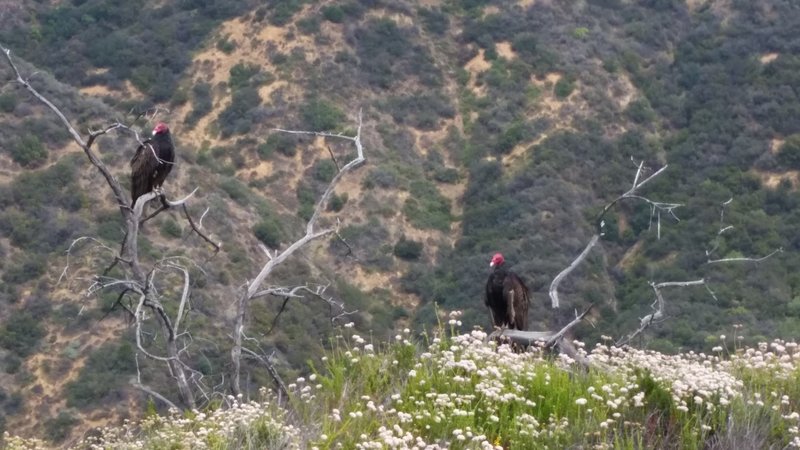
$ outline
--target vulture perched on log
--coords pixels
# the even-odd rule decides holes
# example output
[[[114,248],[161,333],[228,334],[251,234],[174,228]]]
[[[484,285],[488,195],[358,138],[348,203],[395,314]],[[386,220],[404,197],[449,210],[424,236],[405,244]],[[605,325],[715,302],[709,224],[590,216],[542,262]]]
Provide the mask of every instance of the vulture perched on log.
[[[504,267],[504,259],[502,254],[498,253],[493,256],[489,266],[494,268],[486,284],[486,291],[485,304],[489,307],[492,326],[521,330],[527,330],[527,320],[529,296],[528,289],[520,277]]]
[[[169,129],[165,123],[161,122],[154,127],[152,138],[145,140],[137,149],[131,161],[131,183],[132,209],[139,197],[154,190],[159,189],[172,169],[175,159],[174,147]]]

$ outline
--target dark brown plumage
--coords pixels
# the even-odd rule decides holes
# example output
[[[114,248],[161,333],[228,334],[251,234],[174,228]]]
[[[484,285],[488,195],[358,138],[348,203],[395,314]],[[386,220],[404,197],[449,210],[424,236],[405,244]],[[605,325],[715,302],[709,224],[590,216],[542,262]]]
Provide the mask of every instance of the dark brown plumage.
[[[160,187],[172,169],[175,161],[175,154],[170,132],[168,126],[163,123],[158,123],[154,128],[152,138],[146,140],[137,149],[131,161],[131,193],[132,201],[131,208],[139,197]]]
[[[497,252],[491,260],[490,267],[494,268],[487,281],[485,303],[489,309],[493,326],[521,330],[527,330],[527,321],[529,297],[529,292],[522,279],[513,272],[505,269],[503,255]]]

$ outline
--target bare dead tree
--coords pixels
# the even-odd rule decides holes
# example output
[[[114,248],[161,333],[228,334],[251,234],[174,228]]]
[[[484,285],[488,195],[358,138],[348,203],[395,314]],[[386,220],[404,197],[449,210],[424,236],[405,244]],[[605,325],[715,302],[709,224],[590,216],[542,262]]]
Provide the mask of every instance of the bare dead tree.
[[[558,308],[560,303],[558,289],[563,279],[573,271],[585,260],[592,249],[596,246],[604,232],[604,218],[608,211],[622,200],[631,199],[646,203],[651,208],[650,225],[655,221],[657,238],[661,239],[661,217],[662,213],[670,216],[677,221],[681,220],[675,214],[674,210],[684,205],[681,204],[657,201],[652,200],[639,194],[640,189],[665,171],[668,166],[664,166],[642,180],[644,165],[641,161],[637,166],[637,170],[631,188],[604,206],[595,218],[596,231],[578,257],[574,260],[554,278],[550,286],[549,294],[553,308]],[[628,344],[636,337],[653,324],[665,320],[665,302],[661,289],[671,287],[679,287],[704,286],[713,299],[718,299],[705,279],[692,280],[670,281],[656,283],[651,281],[650,285],[654,291],[655,299],[651,305],[652,313],[646,315],[640,319],[638,327],[626,336],[618,340],[615,345],[619,346]],[[731,262],[761,262],[781,252],[780,248],[763,257],[757,258],[741,257],[712,259],[711,255],[719,248],[718,241],[712,249],[706,250],[707,264]],[[733,229],[733,225],[724,225],[724,208],[734,200],[730,199],[722,204],[720,216],[720,228],[717,234],[717,240],[724,233]],[[505,330],[502,335],[513,335],[519,339],[533,338],[524,332],[508,333],[512,330]],[[542,336],[548,336],[554,333],[544,332]],[[574,326],[575,320],[567,326]],[[541,340],[541,335],[535,338]],[[585,313],[576,319],[582,318]]]
[[[674,210],[682,206],[683,204],[654,201],[638,194],[642,187],[660,175],[667,169],[668,165],[662,167],[640,182],[644,167],[644,160],[637,165],[637,169],[632,186],[629,190],[605,205],[595,218],[596,231],[584,249],[576,259],[556,276],[551,283],[549,290],[549,294],[553,308],[558,308],[560,304],[558,289],[562,281],[584,261],[604,233],[605,222],[604,217],[609,210],[622,200],[631,199],[644,202],[651,207],[651,221],[656,218],[658,238],[660,238],[661,218],[662,213],[667,214],[677,220]]]
[[[232,337],[233,341],[231,352],[233,371],[231,378],[231,389],[234,395],[241,395],[241,361],[243,353],[250,355],[266,366],[279,388],[284,390],[283,384],[267,357],[244,347],[243,342],[248,339],[245,333],[245,321],[250,302],[255,299],[267,296],[275,296],[285,298],[303,298],[303,294],[311,294],[328,304],[331,309],[331,321],[355,311],[345,311],[344,305],[324,295],[325,288],[312,290],[307,286],[292,287],[278,286],[263,288],[262,286],[276,267],[297,251],[311,242],[327,236],[338,235],[339,222],[332,226],[318,229],[318,221],[337,185],[343,177],[366,161],[362,141],[362,114],[359,110],[357,131],[354,137],[338,133],[277,129],[272,131],[292,134],[316,136],[351,141],[356,151],[356,156],[341,167],[329,147],[328,149],[338,170],[317,202],[313,212],[306,225],[305,234],[282,251],[272,251],[262,246],[268,260],[252,281],[248,281],[237,301],[237,309]]]
[[[159,212],[171,207],[182,207],[193,231],[219,251],[219,246],[195,224],[185,206],[197,190],[176,201],[167,200],[163,193],[149,193],[140,197],[132,208],[126,191],[92,147],[98,138],[113,131],[120,130],[132,133],[137,142],[141,143],[137,130],[117,121],[99,130],[90,130],[85,140],[61,110],[51,101],[39,92],[23,76],[11,56],[11,50],[0,46],[8,65],[15,75],[12,81],[21,86],[56,115],[76,144],[81,148],[91,164],[100,172],[115,199],[124,225],[125,233],[119,252],[112,252],[112,263],[103,274],[93,277],[86,292],[90,294],[111,288],[123,289],[119,302],[125,294],[138,297],[137,306],[132,310],[136,331],[137,347],[140,353],[153,360],[165,363],[178,388],[182,404],[191,408],[196,405],[194,389],[202,388],[202,378],[199,373],[191,369],[185,360],[186,349],[185,343],[190,341],[190,335],[180,327],[182,318],[186,311],[189,297],[189,272],[183,266],[164,260],[146,269],[140,261],[138,239],[144,205],[155,197],[160,197],[164,206]],[[184,280],[180,295],[178,313],[172,319],[165,311],[156,281],[159,273],[176,270],[183,274]],[[155,354],[142,344],[142,327],[147,318],[155,320],[164,341],[163,354]],[[124,276],[115,278],[105,276],[116,266],[123,267]],[[73,242],[68,252],[72,252],[79,241],[100,242],[84,237]],[[145,391],[150,388],[143,389],[141,383],[137,381],[134,386]],[[67,276],[68,264],[62,273],[62,278]],[[102,245],[105,250],[110,250],[108,246]]]
[[[704,286],[712,299],[717,301],[717,297],[705,278],[691,281],[672,281],[656,283],[651,281],[650,285],[654,292],[655,299],[650,306],[653,312],[639,319],[639,326],[629,334],[616,341],[615,346],[628,345],[635,337],[639,336],[649,327],[666,319],[665,310],[665,301],[661,289],[669,287],[679,287]],[[725,207],[733,202],[733,198],[721,203],[719,229],[715,237],[716,242],[712,248],[705,251],[707,259],[706,264],[741,262],[759,263],[768,259],[783,251],[783,249],[779,248],[762,257],[755,258],[751,257],[735,257],[712,259],[712,255],[718,250],[720,237],[725,233],[734,229],[734,225],[725,225],[724,217],[725,213]]]
[[[677,220],[679,220],[673,211],[683,205],[678,203],[655,201],[641,195],[640,190],[647,184],[660,175],[668,168],[667,164],[643,179],[644,168],[644,160],[636,164],[637,168],[631,188],[605,205],[594,219],[596,230],[580,254],[564,269],[556,275],[551,283],[549,290],[552,307],[557,309],[560,305],[560,301],[558,289],[563,280],[585,260],[604,234],[605,222],[605,215],[617,204],[626,199],[636,200],[648,204],[651,209],[651,225],[655,219],[658,235],[660,239],[661,219],[661,213],[667,214]],[[558,345],[563,350],[571,351],[573,347],[559,345],[568,331],[579,323],[591,310],[591,306],[579,316],[576,312],[576,318],[557,332],[547,331],[535,331],[531,332],[512,330],[500,330],[499,334],[517,343],[529,344],[534,341],[544,341],[547,347]],[[649,316],[648,324],[660,317],[661,309]],[[658,289],[667,285],[653,285],[660,300],[659,306],[664,304]],[[573,350],[570,356],[577,358]]]

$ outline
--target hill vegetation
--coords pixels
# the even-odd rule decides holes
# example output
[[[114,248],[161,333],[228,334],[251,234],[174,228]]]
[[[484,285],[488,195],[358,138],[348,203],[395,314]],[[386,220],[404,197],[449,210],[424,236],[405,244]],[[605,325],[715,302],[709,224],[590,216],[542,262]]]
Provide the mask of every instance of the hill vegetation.
[[[662,449],[793,448],[800,445],[798,394],[797,343],[789,342],[762,343],[756,348],[739,348],[734,339],[723,338],[710,354],[690,352],[674,355],[599,344],[589,352],[579,351],[591,364],[589,370],[569,359],[547,356],[540,350],[515,354],[508,345],[487,344],[482,330],[460,335],[458,313],[453,313],[447,325],[416,336],[404,329],[390,342],[371,342],[344,326],[335,337],[320,366],[289,385],[290,397],[282,399],[263,388],[258,401],[246,401],[230,396],[222,401],[225,407],[160,416],[151,412],[142,422],[107,429],[79,444],[111,449],[141,448],[210,449],[268,448],[515,449],[567,448],[588,446],[613,449],[642,448]],[[10,449],[25,448],[33,442],[10,438]]]
[[[140,243],[142,258],[150,263],[171,257],[195,260],[187,322],[192,329],[191,363],[211,386],[222,386],[230,368],[230,335],[238,290],[265,261],[260,245],[283,249],[299,236],[338,164],[330,155],[346,160],[351,150],[333,139],[273,133],[272,128],[353,133],[356,111],[363,110],[367,164],[340,184],[326,209],[325,220],[341,219],[340,240],[308,247],[277,270],[270,282],[282,285],[320,283],[347,306],[356,329],[380,341],[403,329],[428,329],[438,320],[436,309],[464,311],[464,327],[489,324],[480,298],[491,255],[499,250],[532,287],[531,328],[552,330],[590,303],[597,305],[590,326],[578,327],[576,336],[592,345],[604,335],[623,336],[637,326],[655,298],[650,283],[704,279],[706,286],[665,290],[667,321],[652,324],[635,345],[666,352],[706,349],[736,327],[745,345],[800,334],[800,260],[797,228],[800,137],[797,46],[800,17],[792,0],[746,1],[612,0],[491,2],[487,0],[397,1],[371,0],[237,2],[72,0],[5,5],[0,18],[0,43],[12,49],[29,81],[63,110],[82,133],[120,119],[147,134],[153,106],[174,132],[180,161],[165,187],[172,197],[200,188],[189,213],[204,218],[203,227],[224,245],[217,255],[209,251],[178,214],[164,213],[145,226]],[[82,247],[64,255],[75,238],[89,235],[108,248],[118,248],[123,231],[113,198],[52,114],[12,83],[0,92],[0,427],[26,435],[48,435],[51,443],[75,442],[89,428],[119,421],[142,409],[149,396],[128,386],[135,377],[169,398],[178,398],[168,373],[137,353],[116,290],[86,294],[92,279],[110,265],[108,254]],[[308,361],[318,368],[335,327],[323,302],[277,299],[254,304],[247,320],[250,334],[285,379],[308,375]],[[654,216],[645,204],[627,200],[607,214],[602,242],[561,285],[562,309],[550,310],[547,292],[550,280],[581,252],[595,230],[594,218],[603,206],[630,188],[639,161],[644,161],[645,175],[669,165],[641,194],[655,200],[682,204],[673,215]],[[136,144],[127,134],[99,138],[97,150],[125,186],[128,160]],[[274,382],[255,360],[244,363],[250,394]],[[584,421],[573,402],[557,418]],[[159,286],[167,296],[175,286]],[[12,79],[3,65],[2,80]]]

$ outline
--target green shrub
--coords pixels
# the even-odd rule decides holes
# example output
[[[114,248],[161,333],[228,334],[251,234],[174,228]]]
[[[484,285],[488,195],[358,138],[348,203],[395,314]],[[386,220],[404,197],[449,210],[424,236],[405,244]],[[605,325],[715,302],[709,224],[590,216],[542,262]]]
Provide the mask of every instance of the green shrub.
[[[179,238],[182,236],[182,230],[179,224],[174,220],[168,217],[162,224],[160,228],[160,232],[164,237]]]
[[[454,168],[438,168],[434,171],[433,178],[438,182],[452,184],[456,183],[460,180],[460,176],[458,170]]]
[[[262,100],[257,89],[251,86],[244,86],[233,91],[231,103],[218,115],[218,122],[222,136],[227,137],[236,134],[243,134],[250,131],[253,123],[253,110],[259,106]]]
[[[405,235],[403,235],[394,246],[393,250],[393,254],[399,258],[407,260],[418,260],[422,254],[423,248],[423,244],[419,242],[407,239]]]
[[[67,404],[69,407],[86,408],[94,406],[103,401],[115,400],[122,400],[123,394],[121,387],[128,384],[128,379],[136,370],[134,350],[130,343],[125,342],[120,344],[110,343],[104,345],[91,353],[85,365],[81,370],[77,378],[66,385]]]
[[[260,66],[256,64],[238,63],[229,70],[230,77],[228,83],[229,87],[234,90],[250,85],[251,79],[260,72]]]
[[[6,355],[4,362],[4,372],[8,374],[14,374],[18,373],[22,365],[23,360],[19,357],[12,353]]]
[[[328,131],[336,129],[344,119],[345,115],[335,106],[325,100],[313,99],[308,101],[301,107],[300,112],[305,125],[309,129],[313,131]]]
[[[328,21],[335,23],[343,23],[345,16],[344,12],[340,6],[336,5],[330,5],[328,6],[324,6],[321,10],[323,18]]]
[[[347,202],[349,197],[346,192],[340,195],[334,194],[331,197],[327,206],[327,210],[335,212],[341,211]]]
[[[435,9],[419,8],[417,12],[422,19],[422,23],[426,31],[435,35],[442,36],[446,33],[449,27],[449,22],[448,15],[440,9]]]
[[[338,170],[335,164],[332,160],[328,159],[320,159],[314,164],[313,169],[313,176],[315,180],[326,183],[329,183],[334,177],[337,174]]]
[[[778,163],[789,169],[800,169],[800,133],[786,137],[785,141],[778,151],[777,158]]]
[[[228,37],[223,37],[218,40],[216,44],[216,48],[226,54],[231,54],[236,48],[236,43],[233,41],[228,39]]]
[[[272,216],[261,217],[263,218],[253,226],[253,232],[256,237],[268,247],[273,249],[278,248],[283,239],[283,232],[280,223]]]
[[[301,182],[298,185],[296,193],[299,203],[298,216],[306,220],[310,219],[316,203],[316,199],[313,188],[306,183]]]
[[[563,99],[569,96],[573,91],[575,87],[575,81],[573,77],[568,76],[564,76],[559,79],[554,88],[554,92],[557,97]]]
[[[220,188],[227,193],[229,197],[241,205],[245,205],[249,203],[249,190],[246,185],[245,185],[238,180],[232,177],[225,177],[219,184]]]
[[[21,284],[37,278],[45,273],[47,267],[46,260],[44,256],[32,253],[23,257],[22,262],[16,262],[8,266],[2,276],[2,280],[7,283],[12,285]]]
[[[319,33],[321,21],[316,17],[309,17],[307,18],[301,19],[296,22],[296,26],[301,33],[309,35],[310,34],[315,34]]]
[[[38,167],[47,160],[48,155],[48,151],[36,135],[26,133],[10,148],[11,156],[14,161],[22,166],[27,168]]]
[[[628,118],[634,122],[640,124],[645,124],[652,123],[657,117],[655,113],[646,99],[640,99],[634,101],[629,104],[625,112]]]
[[[411,183],[411,195],[406,201],[403,207],[403,212],[413,226],[419,228],[423,228],[435,229],[445,231],[449,230],[452,219],[450,202],[447,198],[441,195],[434,185],[427,181],[416,181]]]
[[[79,423],[79,421],[74,415],[67,411],[61,411],[56,417],[45,421],[46,436],[52,443],[60,443],[69,435],[73,427]]]
[[[37,346],[41,338],[45,336],[46,332],[42,325],[42,321],[36,318],[30,313],[26,311],[16,311],[9,316],[0,330],[0,347],[4,348],[20,358],[24,358],[33,353],[37,350]]]
[[[5,92],[7,93],[0,94],[0,112],[8,113],[12,113],[16,107],[17,101],[17,96],[9,92]]]
[[[300,10],[302,6],[302,0],[276,0],[271,2],[270,3],[270,10],[272,14],[269,19],[270,23],[277,26],[283,26],[289,23],[294,14]]]
[[[193,127],[200,119],[206,115],[213,109],[213,105],[211,87],[208,83],[200,82],[192,86],[192,110],[186,115],[185,123],[191,127]]]
[[[271,155],[274,150],[285,156],[290,157],[295,156],[296,152],[297,140],[291,134],[277,132],[269,135],[266,141],[257,148],[257,151],[261,160],[266,159]]]

